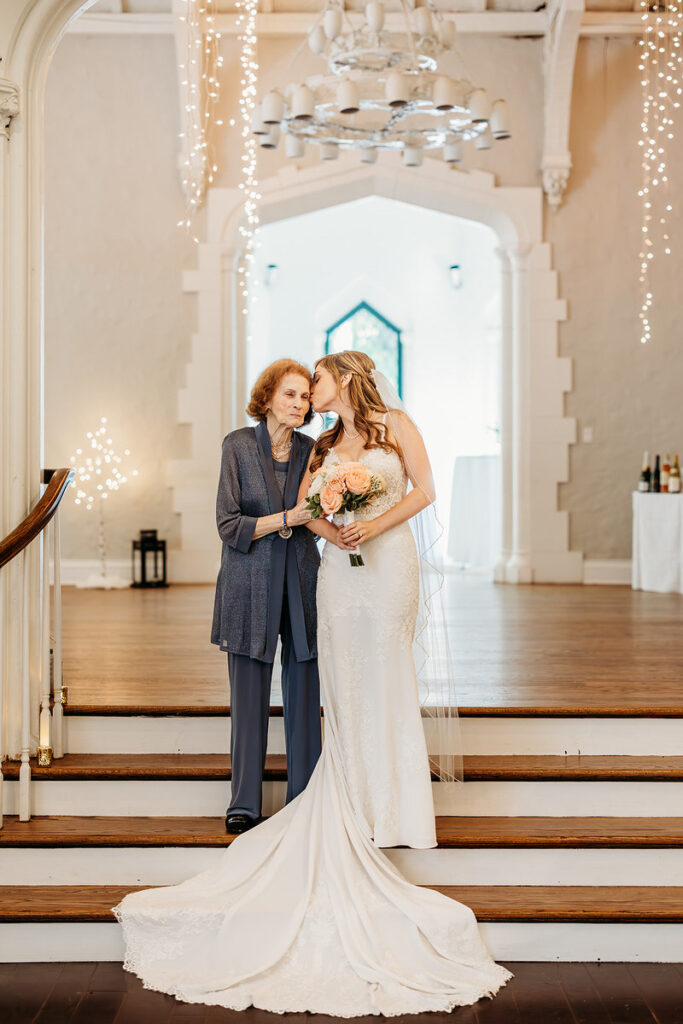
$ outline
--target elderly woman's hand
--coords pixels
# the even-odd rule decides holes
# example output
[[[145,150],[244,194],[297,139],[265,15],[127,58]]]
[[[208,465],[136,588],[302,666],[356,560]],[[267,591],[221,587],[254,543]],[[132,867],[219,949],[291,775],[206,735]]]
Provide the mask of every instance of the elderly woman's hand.
[[[311,511],[307,505],[305,498],[292,509],[287,512],[287,524],[292,527],[307,524],[311,519]]]

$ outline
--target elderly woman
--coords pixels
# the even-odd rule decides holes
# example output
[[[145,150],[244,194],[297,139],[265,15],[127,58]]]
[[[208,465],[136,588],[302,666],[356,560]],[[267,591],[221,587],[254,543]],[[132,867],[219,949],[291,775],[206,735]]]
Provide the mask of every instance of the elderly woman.
[[[311,419],[309,369],[293,360],[281,359],[266,368],[255,383],[246,413],[258,422],[257,426],[238,429],[224,437],[217,500],[217,527],[223,544],[221,566],[217,581],[211,641],[227,652],[231,694],[232,797],[226,816],[226,830],[232,833],[245,832],[261,817],[262,778],[266,754],[272,670],[279,634],[282,641],[282,684],[288,777],[287,802],[304,790],[321,751],[319,683],[316,656],[316,584],[319,560],[315,537],[305,525],[311,518],[304,501],[297,504],[298,491],[314,441],[297,430]]]

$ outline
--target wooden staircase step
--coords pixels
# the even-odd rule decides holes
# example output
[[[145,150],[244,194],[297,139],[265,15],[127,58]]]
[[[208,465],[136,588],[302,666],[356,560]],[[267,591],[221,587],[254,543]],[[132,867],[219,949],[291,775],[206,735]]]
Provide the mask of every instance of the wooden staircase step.
[[[449,897],[470,906],[480,922],[620,922],[683,923],[683,887],[521,886],[431,886]],[[126,894],[148,887],[134,886],[52,886],[0,886],[0,923],[23,922],[110,922],[115,920],[111,910]]]
[[[683,848],[683,817],[660,818],[583,817],[471,817],[441,816],[436,819],[437,842],[441,849],[473,847],[508,848],[520,847],[533,848]],[[40,816],[23,823],[15,816],[4,816],[4,826],[0,831],[0,848],[103,847],[225,847],[234,839],[226,833],[222,817],[110,817]]]
[[[555,704],[537,704],[521,702],[501,705],[478,705],[458,706],[459,717],[564,717],[575,718],[610,717],[683,718],[683,704],[654,698],[651,703],[615,703],[573,704],[559,701]],[[75,701],[64,706],[64,714],[74,716],[135,716],[140,715],[154,717],[176,716],[187,717],[230,717],[231,709],[229,704],[176,704],[170,705],[127,703],[79,703]],[[283,717],[283,705],[275,704],[270,707],[270,717]]]
[[[514,755],[504,756],[472,755],[464,757],[464,773],[466,781],[683,781],[683,756],[561,755]],[[32,776],[39,780],[130,779],[143,780],[163,779],[204,780],[229,779],[231,775],[230,757],[223,754],[69,754],[45,767],[40,767],[34,759],[31,763]],[[267,755],[264,778],[268,780],[286,780],[286,759],[284,754]],[[19,761],[7,761],[3,766],[5,779],[19,778]]]

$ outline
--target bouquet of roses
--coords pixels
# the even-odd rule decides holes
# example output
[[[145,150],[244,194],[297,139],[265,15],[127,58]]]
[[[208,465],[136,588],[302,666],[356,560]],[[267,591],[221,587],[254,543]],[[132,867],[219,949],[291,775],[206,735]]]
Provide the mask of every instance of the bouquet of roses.
[[[347,462],[334,465],[321,467],[312,478],[306,500],[312,519],[335,514],[344,514],[344,525],[348,525],[355,520],[355,511],[367,505],[386,489],[383,478],[360,462]],[[352,566],[363,566],[364,562],[360,553],[354,552],[349,555]]]

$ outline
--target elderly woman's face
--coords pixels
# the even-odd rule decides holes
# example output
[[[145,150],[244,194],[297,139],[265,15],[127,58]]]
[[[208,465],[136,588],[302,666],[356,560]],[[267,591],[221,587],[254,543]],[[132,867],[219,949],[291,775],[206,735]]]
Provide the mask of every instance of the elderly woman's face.
[[[280,424],[292,428],[301,427],[310,407],[310,381],[306,378],[297,374],[287,374],[281,379],[274,392],[269,405],[269,410]]]

